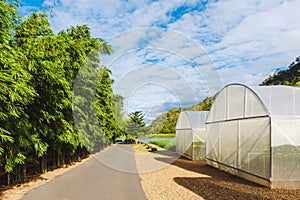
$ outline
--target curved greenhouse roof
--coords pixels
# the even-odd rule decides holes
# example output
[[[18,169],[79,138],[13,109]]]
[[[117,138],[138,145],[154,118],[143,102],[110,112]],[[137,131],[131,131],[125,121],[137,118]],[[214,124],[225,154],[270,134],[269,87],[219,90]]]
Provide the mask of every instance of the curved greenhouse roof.
[[[208,118],[207,122],[221,121],[233,119],[255,117],[272,115],[273,116],[300,116],[300,104],[296,102],[300,102],[300,88],[288,86],[255,86],[251,87],[240,84],[230,84],[224,88],[216,95],[215,102],[212,107],[212,112],[210,112]]]
[[[205,124],[208,113],[208,111],[200,111],[202,112],[196,111],[184,111],[182,112],[181,112],[178,118],[176,126],[176,129],[196,129],[205,128]]]

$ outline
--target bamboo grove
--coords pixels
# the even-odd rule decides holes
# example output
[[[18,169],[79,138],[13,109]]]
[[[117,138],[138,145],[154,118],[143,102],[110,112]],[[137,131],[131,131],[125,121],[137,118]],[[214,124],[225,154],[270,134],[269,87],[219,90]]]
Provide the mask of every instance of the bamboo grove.
[[[85,156],[92,151],[97,151],[115,138],[119,132],[113,116],[112,102],[113,96],[111,85],[113,81],[110,76],[111,72],[107,68],[99,66],[100,54],[112,54],[112,47],[104,40],[91,37],[90,29],[86,25],[71,27],[56,34],[51,30],[47,15],[40,13],[33,13],[25,19],[21,18],[17,11],[17,6],[13,1],[9,2],[0,0],[0,124],[0,185],[6,185],[23,182],[29,176],[42,173],[53,168],[59,167]],[[88,85],[87,81],[77,80],[76,75],[80,71],[84,80],[93,81],[94,90]],[[80,85],[80,92],[74,90],[74,84]],[[75,112],[78,123],[73,119]],[[85,64],[84,70],[79,69]]]

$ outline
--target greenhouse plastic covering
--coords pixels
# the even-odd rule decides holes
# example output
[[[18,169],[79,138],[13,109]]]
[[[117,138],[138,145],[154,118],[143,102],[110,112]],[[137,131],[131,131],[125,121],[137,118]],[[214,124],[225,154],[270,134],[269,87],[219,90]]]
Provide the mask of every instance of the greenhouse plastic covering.
[[[244,172],[269,180],[274,187],[291,188],[300,188],[300,88],[285,86],[263,86],[249,87],[238,84],[234,84],[224,87],[217,95],[207,118],[206,131],[206,154],[207,159]]]
[[[185,155],[190,158],[194,160],[200,159],[205,157],[205,123],[207,118],[208,112],[209,111],[201,111],[203,112],[195,111],[185,111],[181,112],[178,118],[176,126],[176,149],[178,153]]]

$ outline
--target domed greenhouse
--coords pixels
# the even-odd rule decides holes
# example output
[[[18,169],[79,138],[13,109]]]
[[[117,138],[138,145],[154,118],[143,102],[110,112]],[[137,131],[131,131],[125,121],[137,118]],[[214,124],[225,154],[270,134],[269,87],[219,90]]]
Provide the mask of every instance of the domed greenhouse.
[[[239,84],[230,84],[222,89],[216,96],[214,102],[207,118],[206,127],[206,159],[208,164],[215,167],[246,179],[273,188],[300,188],[300,88],[287,86],[260,86],[250,87]]]

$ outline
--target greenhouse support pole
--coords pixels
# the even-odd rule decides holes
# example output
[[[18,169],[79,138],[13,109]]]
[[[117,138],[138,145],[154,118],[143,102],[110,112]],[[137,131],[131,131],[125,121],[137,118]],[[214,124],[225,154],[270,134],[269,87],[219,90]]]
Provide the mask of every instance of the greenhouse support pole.
[[[269,136],[270,144],[269,148],[270,152],[270,166],[269,166],[270,168],[269,171],[270,169],[269,173],[270,171],[269,180],[271,180],[273,176],[273,173],[272,166],[273,162],[272,143],[272,123],[271,116],[269,116],[269,127],[270,125],[269,130]]]
[[[240,162],[240,120],[238,120],[237,133],[237,166],[235,167],[239,168],[241,163]]]

